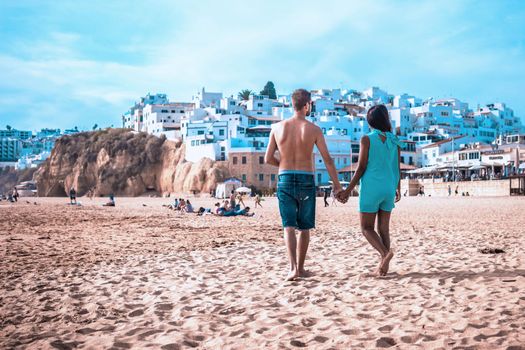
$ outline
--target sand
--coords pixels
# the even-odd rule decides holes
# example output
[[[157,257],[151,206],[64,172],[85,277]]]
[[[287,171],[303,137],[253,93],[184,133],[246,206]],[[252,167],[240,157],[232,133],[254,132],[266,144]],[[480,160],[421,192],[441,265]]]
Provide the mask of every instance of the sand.
[[[192,347],[210,349],[291,349],[302,347],[317,349],[379,348],[424,349],[524,349],[525,339],[525,198],[403,198],[394,212],[391,227],[392,241],[396,251],[389,274],[381,279],[368,274],[377,266],[378,256],[360,233],[355,197],[343,206],[324,208],[318,198],[317,223],[306,264],[314,276],[291,282],[284,282],[287,264],[275,199],[266,199],[254,218],[225,218],[182,215],[163,208],[168,199],[152,198],[117,198],[117,208],[102,208],[103,199],[80,199],[84,206],[69,206],[66,199],[22,199],[17,205],[0,202],[0,348],[89,348],[180,349]],[[501,254],[481,254],[481,248],[500,248],[506,252]],[[194,199],[194,206],[213,204],[210,199]]]

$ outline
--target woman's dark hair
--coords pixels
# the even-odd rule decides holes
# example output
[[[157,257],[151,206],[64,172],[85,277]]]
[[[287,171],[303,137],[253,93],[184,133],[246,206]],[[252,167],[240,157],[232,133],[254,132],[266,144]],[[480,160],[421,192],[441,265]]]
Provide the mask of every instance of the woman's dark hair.
[[[387,108],[383,105],[377,105],[370,108],[367,113],[367,121],[370,126],[375,129],[379,130],[383,132],[391,132],[392,128]]]

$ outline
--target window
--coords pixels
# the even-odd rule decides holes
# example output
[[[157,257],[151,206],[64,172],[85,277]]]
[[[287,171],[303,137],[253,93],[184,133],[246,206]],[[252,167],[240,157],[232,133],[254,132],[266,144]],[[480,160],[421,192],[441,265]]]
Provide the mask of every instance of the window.
[[[193,146],[195,146],[195,142],[193,139],[191,142],[192,147]]]
[[[235,166],[238,162],[238,158],[237,157],[233,157],[233,163]]]
[[[271,181],[275,181],[275,174],[271,174]]]
[[[262,103],[258,103],[257,106],[258,107],[263,107],[263,104]]]
[[[259,181],[264,181],[264,174],[259,174]]]
[[[259,156],[259,164],[264,164],[264,157],[263,156]]]
[[[224,136],[224,129],[220,129],[219,131],[219,135],[222,136]]]
[[[242,164],[246,164],[247,162],[246,156],[242,156]]]
[[[246,174],[242,174],[241,178],[242,176],[242,181],[245,182],[246,180]]]
[[[317,180],[318,184],[320,184],[322,179],[322,174],[318,173],[317,176]]]
[[[176,113],[176,111],[175,110],[171,110],[171,113]]]
[[[204,130],[198,130],[197,134],[199,135],[203,135],[204,134]]]

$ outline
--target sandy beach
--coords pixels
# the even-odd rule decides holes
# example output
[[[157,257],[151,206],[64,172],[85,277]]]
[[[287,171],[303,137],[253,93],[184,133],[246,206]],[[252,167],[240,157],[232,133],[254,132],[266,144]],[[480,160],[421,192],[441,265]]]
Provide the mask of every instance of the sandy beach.
[[[525,349],[525,198],[434,197],[416,198],[402,198],[393,214],[391,233],[396,254],[387,277],[377,278],[369,274],[377,265],[378,257],[360,233],[356,197],[343,206],[324,208],[320,198],[317,202],[317,228],[314,232],[306,265],[314,276],[291,282],[284,282],[287,266],[276,199],[266,199],[254,217],[225,218],[177,213],[162,207],[170,199],[152,198],[117,198],[117,208],[103,208],[103,198],[81,198],[82,206],[68,206],[66,198],[22,198],[16,205],[0,202],[0,348],[59,349],[84,348],[182,349],[191,347],[209,349],[291,349],[305,347],[316,349],[379,348],[418,349]],[[213,200],[195,198],[194,206],[212,207]],[[482,248],[504,249],[502,254],[482,254]]]

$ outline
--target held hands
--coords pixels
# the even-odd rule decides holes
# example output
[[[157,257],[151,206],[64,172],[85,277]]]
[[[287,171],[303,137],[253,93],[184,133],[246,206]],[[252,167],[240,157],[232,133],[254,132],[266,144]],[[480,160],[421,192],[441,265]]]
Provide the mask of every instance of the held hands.
[[[351,192],[351,189],[347,188],[346,190],[340,191],[337,194],[336,192],[336,197],[339,202],[343,203],[343,204],[347,202]]]

